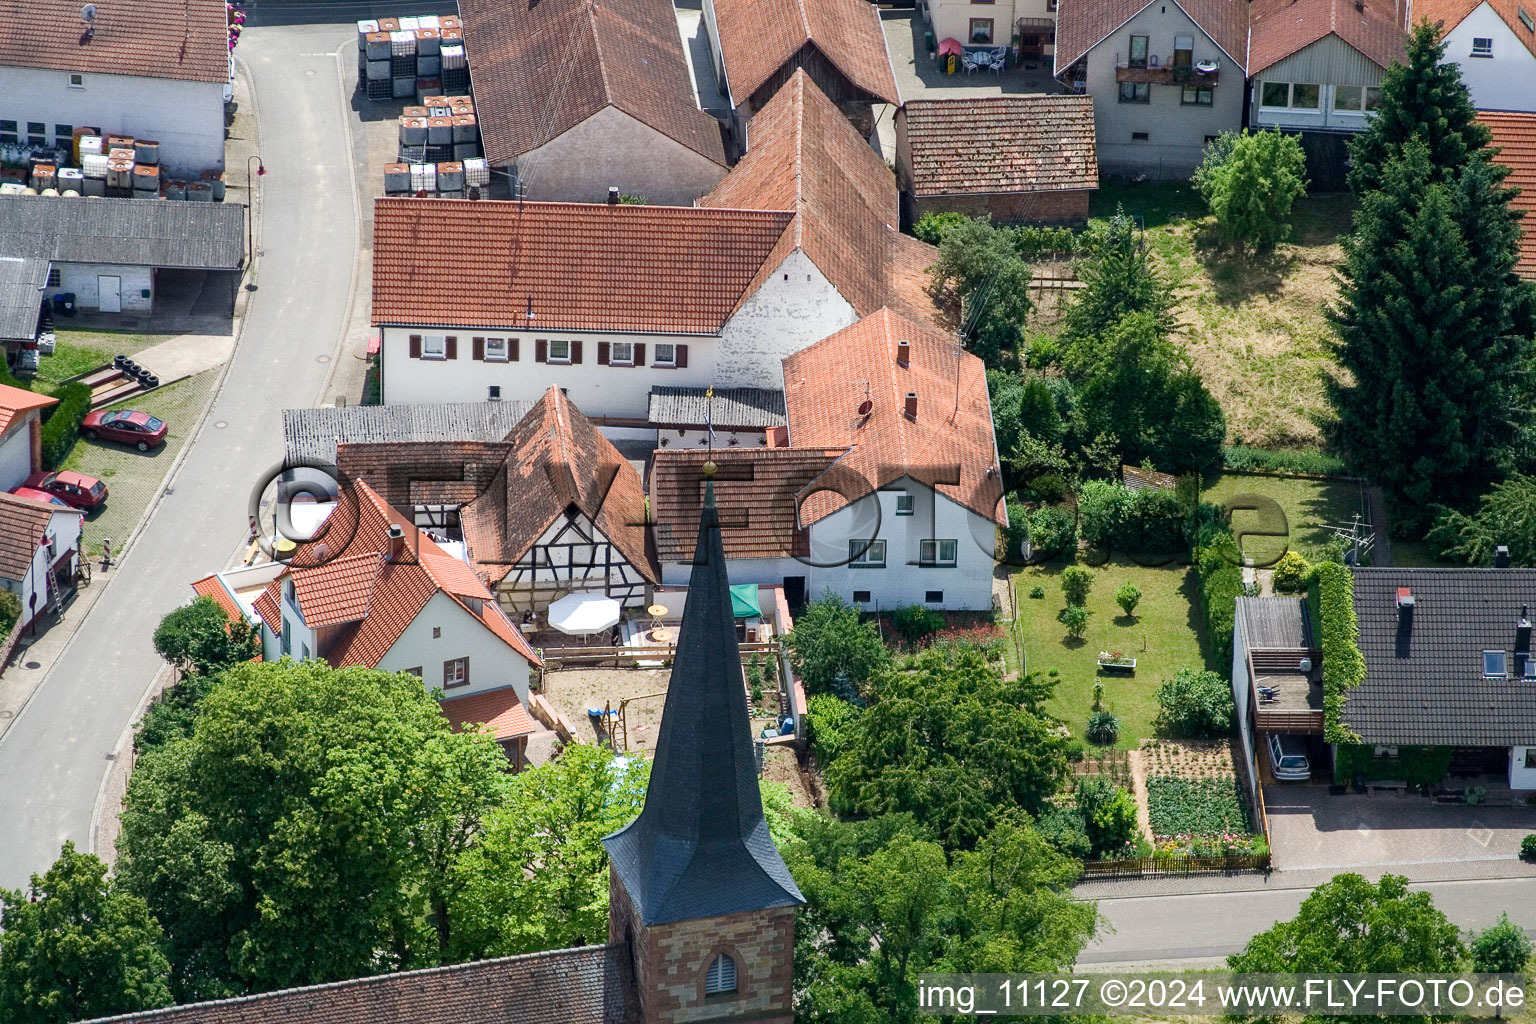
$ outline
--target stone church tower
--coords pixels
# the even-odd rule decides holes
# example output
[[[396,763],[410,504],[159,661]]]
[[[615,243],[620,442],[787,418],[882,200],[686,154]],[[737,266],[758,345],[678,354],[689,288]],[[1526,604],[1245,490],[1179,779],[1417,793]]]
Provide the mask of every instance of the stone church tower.
[[[765,823],[712,480],[707,486],[690,582],[644,808],[634,822],[604,840],[610,856],[610,940],[629,946],[644,1024],[698,1024],[745,1021],[757,1024],[792,1024],[792,976],[796,907],[805,902],[772,840]]]

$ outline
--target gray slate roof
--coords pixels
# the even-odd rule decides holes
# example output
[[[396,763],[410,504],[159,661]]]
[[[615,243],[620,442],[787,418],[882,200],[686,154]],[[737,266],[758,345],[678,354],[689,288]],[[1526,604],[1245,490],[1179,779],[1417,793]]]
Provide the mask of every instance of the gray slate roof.
[[[644,808],[633,822],[604,840],[613,865],[643,923],[650,925],[798,905],[805,902],[767,829],[761,803],[753,732],[748,712],[714,487],[709,481],[699,524],[699,535]]]
[[[337,444],[396,441],[501,441],[532,407],[528,402],[507,401],[499,402],[421,404],[283,410],[285,453],[290,465],[310,461],[334,466]]]
[[[1249,649],[1292,650],[1301,649],[1311,650],[1317,647],[1312,631],[1305,599],[1273,597],[1238,597],[1237,602],[1237,614],[1243,617],[1245,641]]]
[[[764,428],[786,424],[785,396],[781,391],[757,388],[715,389],[712,421],[717,431],[735,428]],[[649,397],[648,422],[657,427],[703,427],[706,423],[709,404],[704,387],[652,387]]]
[[[631,1024],[640,1020],[626,948],[618,944],[574,948],[345,981],[99,1019],[103,1021],[166,1024]]]
[[[244,247],[244,206],[235,203],[189,202],[128,199],[0,195],[0,254],[50,259],[61,262],[110,264],[191,269],[238,269],[242,263]]]
[[[1343,718],[1366,743],[1480,746],[1536,745],[1536,681],[1482,678],[1483,650],[1513,651],[1516,622],[1524,605],[1536,612],[1536,569],[1433,569],[1361,568],[1354,573],[1354,604],[1359,624],[1359,644],[1368,668],[1363,683],[1347,692]],[[1399,587],[1410,587],[1416,604],[1411,632],[1401,644],[1397,632],[1396,592]],[[1510,675],[1514,673],[1513,657],[1508,658]]]
[[[0,256],[0,340],[30,340],[36,337],[43,288],[46,284],[50,265],[47,259],[24,258],[13,256]]]

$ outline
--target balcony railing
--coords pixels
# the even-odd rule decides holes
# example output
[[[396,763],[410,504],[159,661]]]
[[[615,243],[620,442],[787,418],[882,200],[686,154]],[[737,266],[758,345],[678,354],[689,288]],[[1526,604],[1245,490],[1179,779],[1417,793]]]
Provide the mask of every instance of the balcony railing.
[[[1116,81],[1122,83],[1175,84],[1191,84],[1209,86],[1217,84],[1220,74],[1220,66],[1215,62],[1198,62],[1192,65],[1168,66],[1166,62],[1151,56],[1145,61],[1131,61],[1126,54],[1116,54]]]

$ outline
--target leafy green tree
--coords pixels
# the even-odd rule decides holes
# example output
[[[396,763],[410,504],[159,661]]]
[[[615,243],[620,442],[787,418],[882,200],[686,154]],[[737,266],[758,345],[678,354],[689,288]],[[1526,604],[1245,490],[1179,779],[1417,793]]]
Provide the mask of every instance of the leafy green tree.
[[[989,367],[998,366],[1005,354],[1016,351],[1031,304],[1027,294],[1032,274],[1029,265],[1019,256],[1011,231],[993,227],[988,220],[978,218],[951,225],[943,231],[938,258],[930,271],[935,289],[953,288],[961,297],[963,329],[967,332],[973,350]]]
[[[631,821],[643,806],[651,763],[643,758],[617,758],[605,748],[579,743],[566,746],[558,760],[526,769],[510,779],[507,801],[487,817],[483,839],[460,858],[450,871],[458,886],[452,914],[457,924],[452,944],[454,960],[470,960],[601,942],[607,938],[609,861],[600,839]]]
[[[1134,797],[1102,775],[1090,775],[1081,780],[1074,798],[1075,806],[1083,821],[1093,855],[1100,856],[1116,851],[1135,838],[1137,831],[1137,809]]]
[[[842,822],[809,812],[796,817],[796,838],[785,847],[785,859],[807,900],[796,930],[795,975],[797,1023],[810,1024],[831,1021],[865,1024],[912,1024],[933,1019],[918,1009],[916,983],[923,972],[1050,971],[1067,970],[1098,925],[1095,906],[1074,899],[1070,889],[1079,871],[1077,862],[1062,855],[1027,821],[1008,816],[982,838],[976,850],[950,854],[904,815],[889,815],[867,821]]]
[[[1173,736],[1197,738],[1213,738],[1229,735],[1235,708],[1230,684],[1216,672],[1186,667],[1179,669],[1160,686],[1156,695],[1159,706],[1158,725]]]
[[[154,648],[167,662],[188,675],[213,676],[235,665],[250,661],[262,653],[256,628],[242,617],[235,620],[211,597],[200,596],[164,616],[153,637]]]
[[[1492,564],[1495,547],[1502,545],[1508,546],[1512,566],[1536,567],[1536,476],[1516,474],[1497,484],[1483,496],[1475,513],[1467,514],[1451,509],[1441,509],[1428,539],[1444,558],[1473,566],[1485,567]]]
[[[1471,943],[1471,954],[1474,971],[1481,973],[1509,974],[1524,973],[1528,969],[1533,951],[1533,943],[1522,928],[1509,920],[1507,912],[1500,914],[1499,921],[1476,934]]]
[[[858,610],[844,603],[840,597],[828,590],[821,598],[809,603],[795,620],[794,627],[784,638],[790,650],[793,666],[808,694],[834,693],[844,685],[855,692],[890,662],[890,653],[880,638],[875,622],[861,622]]]
[[[958,647],[947,651],[932,648],[917,656],[912,671],[885,671],[872,685],[869,707],[847,725],[844,749],[825,770],[831,805],[842,813],[864,816],[909,812],[951,848],[972,846],[999,816],[1014,807],[1038,814],[1066,776],[1065,742],[1042,712],[1052,686],[1032,676],[1008,681],[974,648]]]
[[[1064,597],[1069,606],[1085,606],[1095,578],[1093,572],[1081,566],[1072,565],[1063,569],[1059,578]]]
[[[1086,633],[1091,614],[1083,605],[1069,604],[1058,613],[1058,619],[1065,626],[1068,637],[1074,640],[1082,640]]]
[[[1206,161],[1195,177],[1195,184],[1215,217],[1219,234],[1227,244],[1244,245],[1259,251],[1267,251],[1290,235],[1289,217],[1293,203],[1305,193],[1305,156],[1298,138],[1276,130],[1255,132],[1245,131],[1231,138],[1223,153],[1221,146],[1208,147]]]
[[[1377,479],[1402,506],[1397,516],[1410,525],[1424,526],[1432,505],[1463,506],[1510,470],[1528,435],[1531,339],[1515,321],[1530,289],[1514,280],[1515,230],[1504,198],[1494,202],[1487,193],[1499,189],[1482,156],[1456,180],[1444,181],[1423,139],[1412,137],[1383,165],[1381,189],[1363,195],[1340,269],[1340,298],[1329,315],[1340,336],[1339,361],[1349,372],[1348,381],[1329,380],[1330,399],[1338,415],[1334,440],[1351,465]],[[1505,207],[1503,227],[1493,206]],[[1477,225],[1478,236],[1467,234],[1468,224]]]
[[[1127,582],[1117,589],[1115,596],[1116,603],[1127,617],[1134,617],[1135,611],[1143,594],[1133,583]]]
[[[66,842],[57,861],[44,875],[32,875],[30,889],[0,892],[0,1018],[12,1024],[54,1024],[163,1007],[172,1004],[163,934],[142,900],[107,878],[107,866],[94,855],[77,853],[72,842]]]
[[[1080,240],[1079,257],[1073,267],[1083,286],[1065,312],[1063,319],[1062,342],[1070,349],[1111,329],[1128,314],[1147,313],[1159,332],[1164,333],[1173,328],[1173,300],[1170,290],[1153,268],[1144,242],[1130,217],[1119,210],[1107,221],[1093,224]]]
[[[1035,370],[1011,371],[989,370],[987,376],[993,409],[994,429],[1008,487],[1025,487],[1051,501],[1065,493],[1075,460],[1080,462],[1076,397],[1073,385],[1063,377],[1048,375]]]
[[[118,876],[125,889],[145,899],[170,940],[173,991],[180,1001],[343,979],[385,970],[440,963],[452,931],[442,914],[454,902],[449,867],[477,837],[482,819],[505,800],[508,777],[500,748],[485,733],[455,733],[417,676],[353,668],[334,670],[317,661],[285,662],[239,665],[227,670],[200,703],[192,734],[144,753],[129,784],[119,844]]]

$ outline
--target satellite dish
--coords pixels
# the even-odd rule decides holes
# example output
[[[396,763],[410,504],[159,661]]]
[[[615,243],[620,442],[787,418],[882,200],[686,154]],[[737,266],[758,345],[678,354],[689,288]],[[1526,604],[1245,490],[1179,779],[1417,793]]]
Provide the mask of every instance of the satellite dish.
[[[861,416],[868,416],[872,410],[872,402],[867,399],[858,406],[857,412]]]
[[[81,19],[87,23],[93,23],[97,13],[97,5],[94,3],[86,3],[81,9]]]

